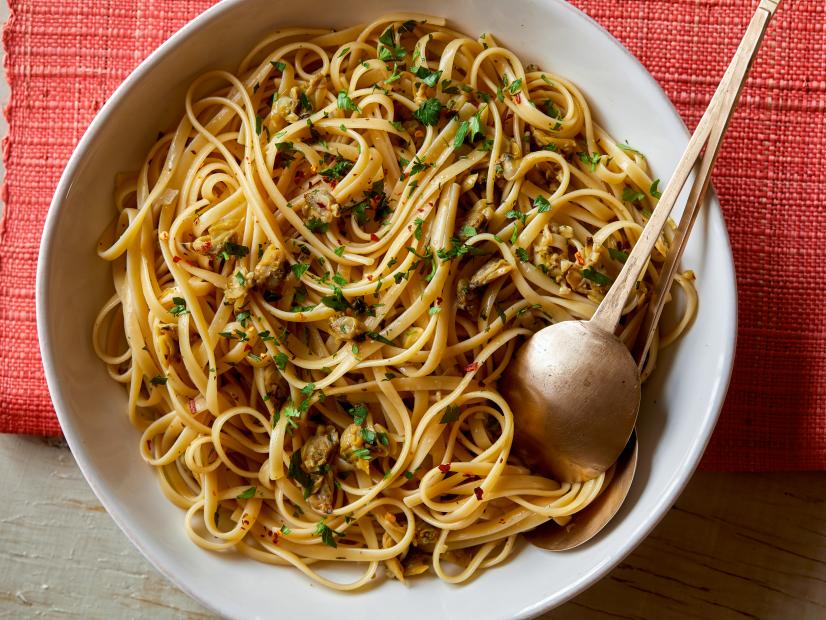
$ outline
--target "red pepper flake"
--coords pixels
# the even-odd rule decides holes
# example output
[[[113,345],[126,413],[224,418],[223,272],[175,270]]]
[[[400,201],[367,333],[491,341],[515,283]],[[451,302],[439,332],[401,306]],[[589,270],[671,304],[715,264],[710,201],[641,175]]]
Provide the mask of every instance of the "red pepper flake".
[[[245,352],[250,351],[252,350],[252,346],[248,344],[246,344],[244,350]]]
[[[367,277],[368,281],[372,281],[373,280],[373,276],[368,274],[366,277]]]
[[[464,367],[464,372],[467,373],[475,372],[479,367],[479,363],[477,362],[472,362]]]
[[[249,520],[245,519],[243,519],[242,524],[245,526],[249,526],[250,523]]]
[[[438,465],[438,469],[443,473],[447,473],[451,471],[451,465],[452,464],[449,463],[445,464],[440,464]]]
[[[193,415],[198,413],[197,412],[197,407],[195,399],[190,399],[188,402],[188,407],[190,411]]]
[[[441,306],[441,305],[443,302],[443,298],[441,297],[437,297],[435,300],[434,304],[437,306]]]
[[[522,92],[518,93],[514,96],[514,100],[517,104],[521,103],[521,93]]]
[[[279,534],[277,530],[273,530],[272,533],[272,543],[276,545],[278,544],[279,536]]]
[[[337,180],[331,180],[330,179],[329,184],[331,188],[335,188],[337,186],[338,182]]]
[[[582,265],[586,264],[585,263],[584,259],[578,250],[575,254],[575,258],[576,258],[578,264]]]
[[[177,256],[173,256],[173,262],[176,263],[180,262],[182,259],[181,257]]]
[[[483,489],[480,487],[475,487],[474,489],[474,493],[476,496],[477,500],[482,501],[483,497]]]
[[[375,233],[371,233],[370,237],[371,241],[378,241],[381,239]]]

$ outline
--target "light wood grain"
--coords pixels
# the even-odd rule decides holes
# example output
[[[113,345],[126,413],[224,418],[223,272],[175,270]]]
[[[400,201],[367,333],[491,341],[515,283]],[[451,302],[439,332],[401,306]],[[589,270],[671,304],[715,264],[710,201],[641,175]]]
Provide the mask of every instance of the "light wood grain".
[[[826,473],[730,474],[699,473],[657,530],[622,564],[588,592],[543,617],[547,620],[631,618],[804,619],[826,618]],[[64,616],[87,618],[209,618],[214,617],[163,578],[140,556],[96,501],[64,443],[17,436],[0,436],[0,619]]]

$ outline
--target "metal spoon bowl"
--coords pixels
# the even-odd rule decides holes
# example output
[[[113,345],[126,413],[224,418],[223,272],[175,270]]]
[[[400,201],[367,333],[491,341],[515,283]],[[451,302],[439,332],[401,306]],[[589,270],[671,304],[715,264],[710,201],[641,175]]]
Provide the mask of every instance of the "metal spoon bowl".
[[[578,514],[563,528],[541,526],[528,537],[534,544],[551,549],[571,548],[595,535],[614,516],[629,490],[636,466],[636,437],[631,438],[640,402],[640,378],[637,364],[623,343],[615,335],[627,299],[647,265],[649,258],[687,179],[698,162],[699,167],[676,238],[648,308],[643,335],[645,339],[638,359],[643,363],[676,266],[710,180],[719,147],[753,59],[780,0],[761,0],[737,51],[659,201],[620,274],[590,320],[558,323],[536,333],[516,354],[499,386],[517,417],[513,451],[536,471],[559,480],[577,482],[589,479],[609,469],[616,462],[614,478],[593,504]]]
[[[534,545],[548,550],[559,551],[571,549],[585,543],[601,531],[619,510],[627,495],[635,474],[638,456],[638,446],[637,435],[634,431],[616,463],[606,473],[606,485],[600,495],[583,510],[577,513],[568,524],[561,526],[553,522],[544,524],[526,534],[526,538]]]

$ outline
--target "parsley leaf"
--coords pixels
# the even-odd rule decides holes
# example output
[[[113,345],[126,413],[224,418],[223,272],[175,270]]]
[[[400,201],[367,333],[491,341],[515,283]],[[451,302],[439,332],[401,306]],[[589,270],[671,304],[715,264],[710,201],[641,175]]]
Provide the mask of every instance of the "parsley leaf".
[[[186,302],[184,298],[178,297],[173,297],[172,301],[174,305],[169,312],[175,316],[179,316],[188,313]]]
[[[328,527],[323,520],[316,525],[315,533],[320,536],[323,543],[331,547],[336,548],[337,544],[334,539],[334,536],[341,536],[341,533]]]
[[[657,179],[652,182],[650,187],[649,192],[654,198],[659,198],[662,196],[662,192],[658,188],[661,179]]]
[[[628,143],[624,144],[618,143],[617,145],[620,149],[624,151],[633,153],[638,155],[644,158],[645,157],[643,153],[627,144]]]
[[[624,201],[631,202],[636,202],[641,200],[645,198],[645,193],[641,192],[630,187],[625,187],[623,191],[622,198]]]
[[[432,98],[425,101],[417,110],[413,112],[413,116],[422,123],[427,126],[432,126],[438,123],[442,106],[439,100],[435,98]]]
[[[348,96],[347,92],[342,90],[338,93],[337,100],[337,105],[338,109],[353,111],[357,112],[361,112],[359,106]]]
[[[281,371],[285,370],[288,360],[288,356],[284,353],[279,351],[276,355],[274,359],[276,365]]]
[[[515,80],[508,85],[508,90],[510,94],[514,95],[521,90],[522,84],[522,78]]]
[[[529,253],[525,248],[519,247],[515,249],[515,253],[516,253],[521,262],[529,262]]]
[[[454,148],[459,148],[463,143],[468,133],[469,129],[469,121],[466,120],[461,122],[454,138],[453,144]]]
[[[319,172],[321,176],[328,180],[337,180],[342,178],[350,171],[353,166],[353,163],[340,157],[337,157],[335,163],[328,168]]]
[[[461,412],[460,406],[453,405],[449,405],[446,409],[440,421],[441,424],[445,424],[457,421]]]
[[[256,487],[250,487],[241,493],[236,496],[237,499],[249,499],[254,497],[256,492]]]
[[[629,255],[625,252],[614,248],[608,248],[609,254],[611,258],[620,262],[625,263]]]
[[[577,154],[579,158],[582,162],[591,166],[591,171],[595,171],[597,166],[600,162],[601,158],[600,154],[595,152],[590,154],[585,152],[581,152]]]
[[[588,267],[582,270],[582,276],[587,279],[601,286],[606,286],[611,284],[612,280],[606,275],[590,267]]]
[[[301,455],[301,450],[295,450],[291,456],[287,475],[300,485],[303,489],[305,499],[309,497],[313,484],[311,477],[300,467]]]
[[[534,206],[538,207],[538,213],[544,213],[550,211],[551,206],[547,199],[540,195],[533,201]]]
[[[442,73],[440,70],[432,70],[422,65],[420,65],[413,70],[412,73],[421,79],[424,84],[430,87],[435,87]]]
[[[310,263],[304,263],[298,262],[300,263],[293,264],[291,267],[292,272],[296,280],[300,280],[304,274],[310,267]]]
[[[328,307],[337,311],[343,311],[352,306],[344,296],[340,288],[334,285],[333,290],[333,295],[327,296],[323,296],[321,299],[321,303]]]
[[[369,338],[375,341],[380,342],[387,345],[394,346],[396,345],[391,340],[384,336],[376,332],[369,331],[365,333]]]
[[[165,376],[159,375],[154,377],[149,381],[153,385],[165,385],[169,379]]]

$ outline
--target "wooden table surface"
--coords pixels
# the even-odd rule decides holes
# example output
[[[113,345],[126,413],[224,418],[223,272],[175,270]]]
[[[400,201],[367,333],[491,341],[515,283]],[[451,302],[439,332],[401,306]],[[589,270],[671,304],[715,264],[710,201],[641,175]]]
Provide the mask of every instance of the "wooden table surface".
[[[804,620],[826,618],[826,472],[755,474],[726,474],[698,472],[678,502],[648,539],[606,578],[575,599],[542,617],[547,620],[631,618],[691,618],[714,619],[770,618]],[[210,618],[215,617],[163,578],[133,547],[102,508],[83,479],[67,446],[61,441],[0,434],[0,619],[63,616],[87,618]]]

